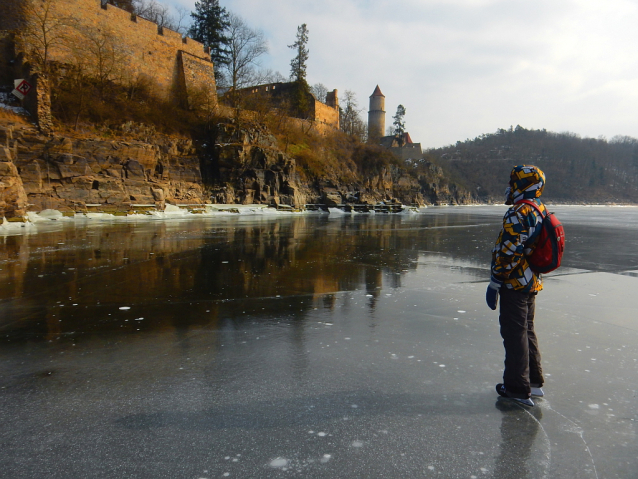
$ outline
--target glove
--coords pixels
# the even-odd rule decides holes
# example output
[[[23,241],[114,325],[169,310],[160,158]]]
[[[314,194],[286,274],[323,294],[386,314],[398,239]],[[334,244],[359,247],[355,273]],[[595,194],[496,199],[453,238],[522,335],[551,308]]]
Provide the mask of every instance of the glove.
[[[499,291],[502,285],[502,281],[498,280],[492,274],[490,281],[490,283],[487,288],[486,295],[486,302],[489,308],[495,311],[498,303],[498,297]]]

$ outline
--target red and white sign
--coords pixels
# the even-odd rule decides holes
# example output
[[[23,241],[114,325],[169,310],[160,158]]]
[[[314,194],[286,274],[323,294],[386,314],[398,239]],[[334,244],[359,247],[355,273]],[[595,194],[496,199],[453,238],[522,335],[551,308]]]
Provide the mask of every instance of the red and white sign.
[[[22,100],[32,89],[32,85],[24,79],[14,80],[15,89],[12,92],[13,95]]]

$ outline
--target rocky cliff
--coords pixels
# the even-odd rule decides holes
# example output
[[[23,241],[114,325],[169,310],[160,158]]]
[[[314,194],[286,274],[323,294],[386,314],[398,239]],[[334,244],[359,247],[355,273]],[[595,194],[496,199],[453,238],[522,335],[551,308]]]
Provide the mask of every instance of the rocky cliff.
[[[239,128],[230,121],[218,125],[201,145],[188,138],[160,135],[150,128],[128,124],[124,126],[121,137],[108,139],[103,137],[79,137],[55,133],[44,135],[31,125],[17,123],[0,125],[0,215],[10,218],[23,216],[27,211],[39,211],[50,208],[65,211],[80,211],[90,208],[125,211],[145,205],[163,209],[167,203],[191,205],[209,203],[240,204],[285,204],[293,206],[308,204],[374,203],[384,200],[423,204],[468,202],[469,198],[459,192],[450,190],[441,172],[435,172],[426,178],[411,175],[401,168],[391,165],[358,181],[343,183],[331,178],[317,178],[311,181],[301,181],[295,159],[279,150],[275,138],[261,127]]]

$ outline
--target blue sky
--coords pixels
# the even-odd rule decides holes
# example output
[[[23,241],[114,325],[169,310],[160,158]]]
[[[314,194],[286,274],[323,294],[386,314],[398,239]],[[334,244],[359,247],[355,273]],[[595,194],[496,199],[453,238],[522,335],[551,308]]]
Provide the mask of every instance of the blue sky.
[[[322,83],[330,89],[351,90],[357,95],[363,119],[367,120],[368,98],[378,83],[386,98],[386,125],[390,124],[399,103],[406,107],[406,126],[414,141],[420,141],[424,148],[443,146],[513,125],[559,132],[569,131],[585,137],[624,135],[638,136],[638,0],[425,0],[278,0],[274,2],[251,0],[221,0],[221,5],[244,18],[249,26],[264,30],[271,52],[263,58],[263,66],[288,76],[293,52],[286,46],[294,42],[297,26],[306,22],[309,32],[308,80],[310,84]],[[171,4],[193,9],[195,0],[170,0]]]

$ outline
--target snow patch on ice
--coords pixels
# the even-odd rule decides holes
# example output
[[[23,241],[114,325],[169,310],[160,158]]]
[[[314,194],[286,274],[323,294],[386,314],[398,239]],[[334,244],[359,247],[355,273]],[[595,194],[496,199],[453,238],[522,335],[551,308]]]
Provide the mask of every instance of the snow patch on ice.
[[[272,460],[269,465],[272,467],[278,468],[285,467],[288,465],[288,460],[284,458],[279,457],[277,458]]]
[[[348,213],[338,208],[328,208],[330,216],[331,215],[342,216],[351,213]]]

